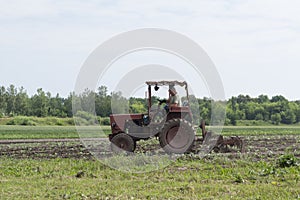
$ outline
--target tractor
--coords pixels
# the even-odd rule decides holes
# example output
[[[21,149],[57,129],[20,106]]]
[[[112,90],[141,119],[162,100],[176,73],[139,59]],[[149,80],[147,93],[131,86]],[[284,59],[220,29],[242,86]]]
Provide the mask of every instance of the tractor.
[[[111,147],[114,152],[126,151],[127,152],[134,152],[136,146],[136,142],[140,140],[146,140],[155,137],[159,139],[159,143],[166,153],[182,154],[190,151],[193,146],[196,132],[193,126],[193,119],[191,110],[189,106],[188,84],[184,81],[147,81],[148,90],[147,94],[148,94],[147,100],[148,108],[147,113],[135,114],[114,114],[110,115],[111,134],[108,136],[111,143]],[[162,87],[169,87],[169,100],[158,100],[158,105],[153,105],[155,99],[152,95],[152,90],[158,91]],[[184,101],[181,106],[178,101],[178,96],[176,93],[176,87],[183,87],[186,93],[184,99]],[[161,105],[165,103],[164,107]]]

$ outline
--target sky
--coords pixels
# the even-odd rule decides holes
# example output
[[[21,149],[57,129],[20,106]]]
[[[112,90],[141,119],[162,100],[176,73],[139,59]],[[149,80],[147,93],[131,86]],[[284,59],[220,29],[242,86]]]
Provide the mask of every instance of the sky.
[[[141,28],[158,28],[171,30],[185,35],[199,44],[206,52],[215,64],[223,83],[226,99],[243,93],[254,97],[264,93],[269,96],[282,95],[291,100],[300,100],[300,93],[298,88],[300,69],[300,1],[296,0],[214,0],[168,1],[154,0],[150,1],[130,0],[117,1],[105,0],[0,0],[0,85],[7,86],[12,84],[18,87],[23,86],[29,94],[34,94],[39,87],[54,94],[58,93],[62,96],[67,96],[69,92],[74,91],[75,82],[81,67],[92,51],[105,41],[118,34],[128,31]]]

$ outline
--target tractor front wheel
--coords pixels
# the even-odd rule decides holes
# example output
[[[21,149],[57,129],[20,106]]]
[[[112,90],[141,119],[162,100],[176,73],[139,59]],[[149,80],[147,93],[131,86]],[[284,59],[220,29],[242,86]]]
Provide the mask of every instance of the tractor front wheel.
[[[120,133],[116,135],[111,139],[111,150],[118,153],[123,151],[130,152],[134,152],[134,151],[136,147],[136,143],[134,139],[132,137],[125,133]]]
[[[175,153],[179,154],[189,152],[191,149],[194,143],[195,137],[195,131],[191,123],[183,119],[171,119],[165,123],[160,134],[159,133],[159,138],[160,146],[168,153]]]

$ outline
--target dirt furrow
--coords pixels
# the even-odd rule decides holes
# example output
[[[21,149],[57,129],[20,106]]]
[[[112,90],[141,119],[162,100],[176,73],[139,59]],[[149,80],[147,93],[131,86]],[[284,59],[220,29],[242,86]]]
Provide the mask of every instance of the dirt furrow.
[[[84,143],[87,144],[87,148],[80,139],[46,139],[24,140],[0,140],[0,157],[27,158],[39,159],[42,158],[82,158],[93,159],[91,152],[101,155],[111,155],[108,149],[108,145],[98,141],[107,141],[107,138],[91,138],[89,139],[85,139]],[[295,156],[300,157],[300,136],[280,136],[276,135],[274,136],[265,136],[261,137],[257,136],[249,136],[243,137],[245,151],[242,155],[252,156],[255,160],[262,159],[267,159],[274,156],[283,154],[287,152],[291,152],[295,154]],[[142,143],[138,143],[136,152],[141,153],[149,151],[155,151],[160,149],[159,143],[150,142],[148,145],[146,141]],[[194,149],[194,153],[201,151],[201,145],[200,141],[197,141]],[[225,153],[223,154],[230,157],[230,153]],[[95,147],[93,141],[97,141]]]

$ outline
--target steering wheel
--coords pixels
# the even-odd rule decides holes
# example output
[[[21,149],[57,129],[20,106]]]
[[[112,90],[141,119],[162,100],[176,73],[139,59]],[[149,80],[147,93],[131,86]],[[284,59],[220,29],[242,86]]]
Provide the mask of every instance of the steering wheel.
[[[161,104],[164,103],[168,102],[165,100],[167,99],[162,99],[164,100],[157,100],[159,101],[157,109],[155,110],[153,115],[152,120],[157,123],[161,122],[166,116],[166,114],[165,109],[161,108]]]
[[[163,103],[167,103],[167,100],[165,99],[159,100],[158,98],[159,104],[160,105]]]

